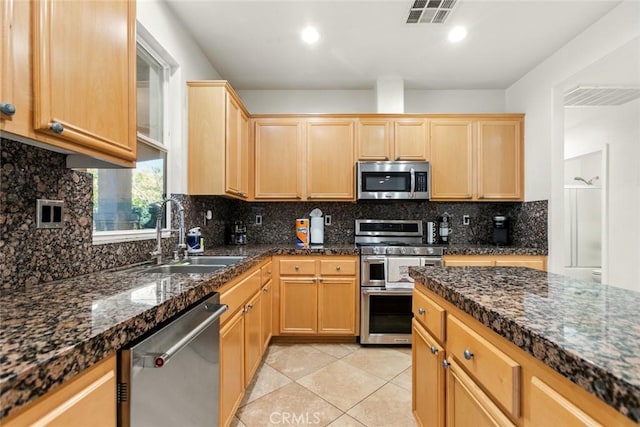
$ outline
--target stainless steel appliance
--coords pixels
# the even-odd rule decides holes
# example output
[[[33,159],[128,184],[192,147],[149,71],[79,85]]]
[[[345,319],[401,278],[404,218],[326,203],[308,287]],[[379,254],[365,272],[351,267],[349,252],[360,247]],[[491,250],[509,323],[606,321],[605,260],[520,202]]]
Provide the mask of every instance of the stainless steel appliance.
[[[408,274],[408,267],[413,266],[442,266],[443,247],[423,245],[423,223],[419,220],[355,220],[355,244],[360,247],[361,267],[361,311],[360,344],[411,344],[412,294],[414,282]]]
[[[118,410],[119,426],[152,426],[156,427],[195,426],[206,426],[217,425],[218,414],[219,380],[219,338],[220,316],[227,310],[227,306],[219,304],[219,294],[216,293],[141,342],[120,352],[118,364],[119,373],[118,396],[119,406]]]
[[[509,218],[503,215],[497,215],[493,217],[493,231],[492,240],[495,245],[500,246],[509,245],[510,240],[509,231]]]
[[[412,200],[429,199],[430,195],[430,169],[429,162],[421,161],[358,161],[357,166],[357,199],[395,200],[402,199]]]

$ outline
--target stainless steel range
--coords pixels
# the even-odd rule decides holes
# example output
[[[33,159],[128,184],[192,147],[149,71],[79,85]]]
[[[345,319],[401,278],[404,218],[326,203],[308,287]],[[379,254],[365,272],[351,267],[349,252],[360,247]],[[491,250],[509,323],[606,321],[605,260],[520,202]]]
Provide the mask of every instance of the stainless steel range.
[[[360,344],[411,344],[412,294],[414,281],[408,274],[408,267],[413,266],[442,266],[443,247],[423,245],[423,222],[419,220],[355,220],[355,244],[360,247],[361,271],[361,307]]]

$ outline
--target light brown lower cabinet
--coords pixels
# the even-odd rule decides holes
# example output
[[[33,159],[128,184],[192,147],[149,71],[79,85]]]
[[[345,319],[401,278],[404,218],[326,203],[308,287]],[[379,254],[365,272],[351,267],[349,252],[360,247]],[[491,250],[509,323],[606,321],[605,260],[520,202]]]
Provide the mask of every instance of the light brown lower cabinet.
[[[421,284],[417,283],[414,289],[414,308],[412,358],[412,409],[419,426],[475,427],[490,426],[548,427],[553,426],[638,426],[633,421],[504,338],[500,336]],[[425,314],[434,308],[438,307],[437,313],[446,313],[446,327],[442,335],[436,339],[431,331],[442,332],[441,324],[428,316],[419,316],[420,307]],[[439,415],[442,407],[445,415]],[[447,381],[440,381],[444,375]]]
[[[116,358],[114,354],[83,372],[73,379],[48,393],[19,413],[2,421],[2,425],[6,427],[38,426],[65,427],[84,426],[115,427],[117,411],[116,400]]]
[[[509,266],[524,267],[546,271],[547,256],[525,255],[444,255],[443,260],[444,266],[451,267],[474,266],[490,266],[505,267]]]
[[[242,400],[245,391],[244,368],[244,313],[239,311],[221,328],[220,337],[220,377],[219,410],[219,425],[224,426],[229,425],[237,408]]]
[[[415,318],[412,322],[412,385],[412,409],[418,425],[428,427],[444,427],[445,423],[445,371],[441,363],[445,360],[445,351]]]

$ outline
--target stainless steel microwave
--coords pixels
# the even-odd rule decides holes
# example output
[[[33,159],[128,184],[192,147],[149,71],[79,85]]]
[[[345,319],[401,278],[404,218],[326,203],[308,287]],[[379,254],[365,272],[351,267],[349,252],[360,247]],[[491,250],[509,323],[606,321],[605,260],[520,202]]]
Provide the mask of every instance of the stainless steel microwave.
[[[430,167],[429,162],[423,161],[358,161],[357,166],[357,199],[400,200],[425,200],[430,198]]]

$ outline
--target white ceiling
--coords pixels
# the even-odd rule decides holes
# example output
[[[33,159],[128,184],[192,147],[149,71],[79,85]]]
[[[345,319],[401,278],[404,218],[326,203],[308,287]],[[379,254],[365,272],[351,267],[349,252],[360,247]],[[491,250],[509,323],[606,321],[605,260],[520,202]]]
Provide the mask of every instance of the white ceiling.
[[[311,1],[303,0],[276,1],[165,0],[203,50],[216,70],[238,90],[265,89],[372,89],[378,77],[401,77],[407,89],[505,89],[617,5],[617,0],[501,0],[459,0],[452,14],[444,24],[405,24],[413,0],[342,1],[338,0]],[[301,42],[299,33],[307,25],[314,25],[320,33],[320,41],[312,47]],[[468,30],[467,38],[455,46],[447,41],[447,32],[455,25],[465,25]]]

